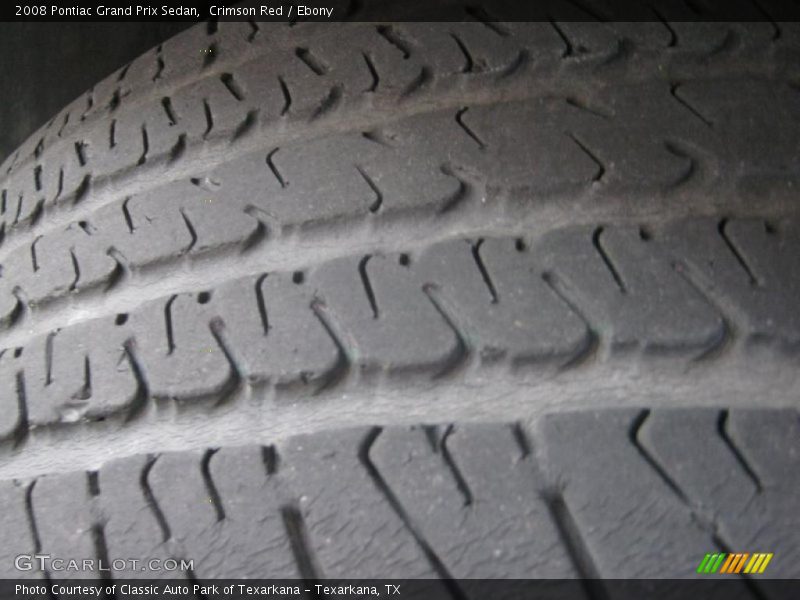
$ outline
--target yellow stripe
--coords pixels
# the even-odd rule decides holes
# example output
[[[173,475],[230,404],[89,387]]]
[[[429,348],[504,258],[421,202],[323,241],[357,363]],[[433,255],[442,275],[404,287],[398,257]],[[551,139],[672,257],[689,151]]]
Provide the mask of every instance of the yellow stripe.
[[[750,555],[749,553],[745,553],[741,556],[741,560],[738,563],[735,570],[733,572],[737,574],[740,573],[747,559]]]
[[[764,561],[761,565],[759,570],[758,573],[763,573],[771,560],[773,556],[773,553],[768,553],[770,554],[767,554]]]
[[[732,562],[740,555],[733,554],[729,554],[725,562],[722,567],[719,571],[719,573],[727,573],[727,571]]]
[[[756,570],[761,561],[763,561],[764,555],[763,553],[755,553],[746,567],[744,571],[745,574],[748,574]]]

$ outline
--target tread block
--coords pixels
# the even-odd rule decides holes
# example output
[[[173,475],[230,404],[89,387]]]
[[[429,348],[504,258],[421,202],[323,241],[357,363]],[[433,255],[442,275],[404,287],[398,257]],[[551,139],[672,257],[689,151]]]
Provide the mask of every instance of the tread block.
[[[646,438],[657,459],[692,503],[711,517],[719,529],[719,534],[733,551],[772,552],[781,558],[770,566],[766,576],[778,578],[790,578],[800,554],[798,548],[800,525],[795,502],[800,490],[796,475],[800,461],[800,419],[795,411],[754,411],[733,411],[724,422],[717,411],[665,412],[653,416]]]
[[[0,440],[5,440],[13,437],[23,423],[20,407],[18,374],[22,369],[21,349],[17,354],[16,349],[10,348],[0,352],[0,396],[3,400],[2,410],[0,410]]]
[[[556,482],[581,543],[600,576],[606,578],[681,578],[693,573],[697,566],[697,559],[714,547],[710,535],[698,528],[689,508],[676,497],[632,440],[637,414],[630,411],[615,411],[611,413],[582,413],[550,415],[540,425],[546,469],[552,481]]]
[[[27,515],[26,505],[27,485],[17,481],[2,481],[0,485],[0,505],[3,509],[0,513],[0,578],[7,579],[40,579],[44,576],[38,568],[38,562],[31,562],[31,570],[18,570],[15,565],[16,558],[21,554],[34,555],[36,550]]]
[[[270,273],[264,278],[249,278],[226,284],[215,291],[213,300],[224,320],[226,333],[247,377],[252,381],[269,381],[278,386],[300,385],[323,386],[342,358],[334,341],[312,309],[316,296],[315,288],[306,281],[304,274]],[[262,299],[267,330],[262,318],[257,287]]]
[[[153,459],[145,455],[114,460],[103,465],[98,474],[100,493],[99,497],[104,519],[104,536],[107,550],[110,557],[135,559],[145,564],[147,560],[164,560],[172,557],[169,543],[164,540],[165,535],[156,515],[156,511],[160,510],[151,498],[147,496],[150,492],[147,482],[148,470]],[[153,572],[130,566],[124,570],[114,572],[117,578],[152,578]]]
[[[88,239],[96,229],[87,222],[83,221],[79,223],[73,223],[64,230],[48,233],[34,242],[34,248],[37,264],[37,270],[29,275],[24,289],[30,300],[38,303],[66,295],[76,290],[82,291],[109,283],[118,264],[107,254],[103,243]]]
[[[603,335],[608,333],[612,350],[621,351],[637,347],[650,351],[703,350],[723,338],[724,326],[720,316],[704,297],[672,268],[668,259],[630,226],[592,230],[585,228],[566,229],[548,234],[532,250],[540,255],[544,264],[553,271],[574,303],[586,311],[586,319]]]
[[[126,258],[132,268],[139,268],[182,255],[191,248],[194,238],[180,212],[182,196],[177,189],[174,194],[167,190],[164,195],[148,193],[131,197],[127,204],[127,210],[130,215],[133,231],[126,235],[121,232],[115,246]]]
[[[564,359],[578,352],[589,343],[586,325],[543,281],[531,254],[515,249],[515,240],[488,238],[479,242],[445,242],[426,249],[413,267],[420,281],[434,284],[437,296],[458,324],[468,343],[486,363],[506,357],[516,364],[557,358]],[[481,272],[481,265],[485,271],[485,277]]]
[[[377,578],[388,573],[396,574],[397,578],[428,578],[436,575],[404,523],[393,510],[359,458],[359,450],[369,431],[348,431],[294,437],[278,448],[282,463],[280,476],[298,500],[297,506],[321,577],[338,578]]]
[[[106,318],[83,322],[36,338],[25,351],[25,386],[29,422],[34,426],[101,420],[132,409],[140,391],[136,375],[124,344],[133,337],[131,331],[115,324],[114,319]]]
[[[84,472],[74,472],[68,474],[47,476],[38,479],[32,492],[33,513],[41,545],[41,553],[50,554],[53,558],[74,559],[78,561],[93,560],[97,563],[101,534],[92,511],[92,498],[89,487],[89,475]],[[67,570],[65,562],[64,569],[50,574],[65,579],[100,579],[103,573],[95,569],[87,571]]]
[[[225,551],[226,540],[219,535],[222,529],[213,501],[213,497],[203,473],[204,452],[199,450],[187,452],[172,452],[159,455],[149,472],[148,483],[154,502],[169,529],[170,537],[167,543],[173,559],[195,559],[195,569],[200,577],[212,577],[221,575],[204,575],[203,570],[214,563]]]
[[[282,515],[275,474],[267,474],[263,447],[249,446],[248,447],[223,449],[215,453],[210,460],[210,476],[218,493],[225,517],[220,523],[221,527],[220,537],[226,545],[226,552],[209,565],[208,570],[200,572],[203,577],[235,577],[260,579],[300,577]],[[240,556],[251,556],[253,560],[241,561]]]
[[[136,355],[141,359],[152,397],[182,399],[224,396],[236,379],[232,366],[212,330],[212,325],[219,316],[214,309],[212,304],[204,305],[212,292],[200,292],[196,294],[179,294],[165,301],[156,301],[147,304],[132,315],[132,326],[136,336]]]
[[[318,286],[320,299],[338,334],[354,344],[353,354],[360,369],[389,371],[440,370],[460,354],[457,332],[447,322],[424,292],[422,286],[409,267],[400,264],[400,257],[376,255],[356,261],[348,258],[332,261],[313,273],[313,284]],[[364,290],[364,295],[351,293],[360,288]],[[386,344],[386,339],[392,339],[392,344]]]
[[[453,577],[459,579],[503,578],[512,579],[575,577],[575,572],[552,521],[548,508],[538,493],[530,460],[524,459],[509,426],[475,425],[446,431],[436,442],[421,428],[387,430],[378,437],[370,455],[376,467]]]
[[[701,219],[676,223],[664,233],[662,244],[688,269],[686,276],[692,277],[725,307],[731,309],[738,327],[750,342],[775,343],[787,350],[797,349],[800,345],[800,320],[795,305],[800,290],[795,257],[800,250],[800,226],[796,220],[783,220],[776,224],[778,230],[773,230],[765,222],[752,219],[724,221]]]

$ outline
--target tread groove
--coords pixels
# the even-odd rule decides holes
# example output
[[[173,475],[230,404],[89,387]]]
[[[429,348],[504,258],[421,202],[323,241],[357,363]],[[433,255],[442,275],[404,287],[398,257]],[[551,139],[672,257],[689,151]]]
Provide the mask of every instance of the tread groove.
[[[455,119],[460,128],[476,143],[481,150],[486,150],[486,145],[480,137],[471,129],[465,124],[463,120],[463,116],[469,109],[469,107],[462,107],[456,114]]]
[[[447,359],[445,363],[434,376],[435,380],[451,374],[465,365],[472,352],[470,345],[455,320],[444,307],[442,302],[437,298],[435,292],[438,290],[434,284],[427,284],[423,286],[423,291],[426,295],[439,315],[445,323],[453,332],[456,339],[456,346],[451,354]]]
[[[207,99],[203,99],[204,114],[206,122],[206,128],[202,136],[203,139],[205,140],[214,128],[214,121],[212,111]]]
[[[242,89],[231,73],[224,73],[220,75],[220,80],[228,91],[236,100],[240,102],[244,100],[245,96]]]
[[[610,600],[611,597],[601,578],[594,559],[574,518],[562,494],[558,491],[551,491],[543,494],[542,498],[548,508],[558,533],[572,563],[580,576],[585,593],[590,600]]]
[[[244,369],[240,365],[233,352],[230,344],[225,337],[225,328],[224,321],[219,317],[213,317],[209,325],[212,335],[229,365],[230,375],[222,390],[218,394],[218,399],[215,405],[220,406],[229,401],[242,387],[245,381]]]
[[[321,299],[315,298],[311,304],[312,311],[328,335],[331,339],[337,350],[337,359],[336,363],[330,371],[326,373],[321,383],[316,391],[317,395],[331,388],[332,388],[347,377],[351,369],[353,362],[353,357],[344,341],[337,332],[326,305]]]
[[[284,103],[281,109],[280,114],[281,117],[285,116],[289,111],[292,104],[292,97],[290,92],[288,86],[282,76],[278,76],[278,81],[284,101]]]
[[[455,432],[455,425],[449,424],[441,438],[440,445],[440,449],[443,460],[456,482],[456,486],[463,498],[463,506],[468,507],[472,505],[474,500],[473,494],[463,474],[454,459],[447,445],[449,437]]]
[[[450,33],[451,38],[453,39],[463,56],[465,63],[461,70],[462,73],[472,73],[475,65],[474,60],[466,45],[460,37],[453,33]]]
[[[404,40],[402,36],[397,33],[396,28],[389,25],[381,25],[376,28],[377,33],[391,45],[401,52],[403,59],[406,60],[410,57],[411,53],[410,45]]]
[[[167,355],[171,355],[174,351],[176,347],[175,344],[171,308],[173,303],[178,297],[177,295],[173,295],[165,304],[164,312],[167,347]]]
[[[316,56],[307,48],[301,47],[295,48],[295,54],[300,61],[304,63],[312,72],[318,76],[322,76],[329,72],[329,67]]]
[[[611,275],[617,287],[622,294],[627,294],[627,288],[620,274],[614,265],[610,257],[603,246],[601,241],[601,237],[604,231],[604,227],[601,226],[595,229],[592,236],[592,243]]]
[[[69,252],[74,273],[74,277],[73,281],[69,284],[69,291],[74,291],[76,290],[81,276],[80,267],[73,247],[69,251]]]
[[[467,14],[485,27],[499,36],[504,38],[509,36],[510,32],[495,19],[481,6],[469,6],[464,9]]]
[[[362,56],[372,79],[372,81],[369,87],[365,89],[365,93],[372,93],[376,92],[380,82],[380,77],[374,64],[368,53],[362,51]]]
[[[217,448],[207,449],[204,454],[201,463],[201,471],[203,478],[204,484],[209,495],[209,498],[216,514],[216,518],[218,522],[224,520],[226,516],[223,504],[218,490],[213,480],[210,470],[210,462],[215,454],[218,450]]]
[[[268,153],[266,158],[266,162],[270,170],[279,184],[281,188],[287,187],[288,183],[283,177],[274,162],[273,158],[276,153],[281,149],[279,148],[275,148]]]
[[[670,91],[671,96],[682,106],[703,123],[707,127],[710,129],[714,129],[714,124],[686,100],[680,96],[678,92],[682,84],[678,83],[671,86]]]
[[[258,277],[255,284],[255,292],[258,310],[263,330],[265,336],[269,334],[270,327],[269,320],[262,287],[264,282],[269,275],[265,273]]]
[[[183,249],[182,253],[186,254],[190,253],[197,242],[198,238],[196,231],[193,225],[183,209],[180,209],[180,213],[190,236],[190,241],[187,247]]]
[[[753,466],[747,459],[745,455],[729,434],[728,428],[729,418],[729,410],[721,410],[718,420],[717,425],[718,434],[725,444],[742,470],[754,485],[757,494],[761,494],[764,489],[764,485]]]
[[[421,530],[415,525],[410,516],[403,508],[402,504],[370,458],[370,452],[376,441],[382,432],[382,428],[376,427],[369,431],[362,442],[358,452],[361,463],[377,489],[383,496],[409,532],[429,562],[434,571],[439,575],[443,584],[454,600],[467,600],[467,596],[453,577],[424,536]]]
[[[471,245],[471,253],[475,263],[490,294],[492,304],[497,304],[499,299],[496,288],[480,254],[480,249],[484,241],[483,237],[475,243]]]
[[[308,535],[304,519],[299,508],[294,505],[284,505],[280,510],[284,526],[300,576],[307,585],[312,585],[322,577],[322,572],[317,563]]]
[[[355,164],[355,167],[365,182],[371,189],[375,196],[375,200],[369,205],[368,210],[372,213],[378,212],[382,205],[383,201],[383,194],[373,180],[364,170],[361,166]]]
[[[597,167],[597,171],[592,178],[592,182],[596,183],[600,182],[606,173],[606,169],[603,163],[598,156],[573,134],[569,132],[568,136],[582,151],[587,156],[594,162]]]
[[[144,164],[147,160],[147,155],[149,151],[149,143],[147,130],[144,124],[141,129],[142,139],[142,153],[139,158],[137,164],[140,166]]]
[[[629,440],[640,456],[654,472],[658,477],[672,492],[684,504],[690,508],[692,505],[686,493],[655,458],[642,442],[639,435],[650,417],[651,411],[648,409],[644,409],[635,417],[631,424],[629,431]]]
[[[367,264],[372,257],[372,255],[365,255],[359,262],[358,267],[358,271],[364,291],[372,311],[373,319],[379,319],[379,310],[374,292],[367,271]]]
[[[746,274],[748,278],[749,282],[752,287],[761,287],[762,285],[740,251],[729,237],[726,231],[729,221],[726,217],[718,223],[718,232],[727,247],[735,258],[737,262]]]
[[[153,515],[162,533],[162,542],[167,543],[172,537],[171,530],[163,512],[160,507],[156,499],[149,482],[149,478],[151,471],[159,457],[158,455],[149,455],[146,463],[141,473],[139,480],[139,484],[146,503]]]

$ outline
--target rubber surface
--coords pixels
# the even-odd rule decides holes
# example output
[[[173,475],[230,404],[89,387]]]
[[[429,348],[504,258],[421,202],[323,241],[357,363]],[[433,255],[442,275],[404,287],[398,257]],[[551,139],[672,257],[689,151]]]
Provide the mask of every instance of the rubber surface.
[[[237,569],[255,541],[228,514],[256,509],[247,496],[274,485],[258,552],[275,552],[277,570],[322,573],[480,576],[518,574],[649,576],[679,553],[666,536],[684,544],[674,575],[695,558],[686,546],[750,544],[780,546],[786,561],[799,550],[786,525],[794,476],[766,474],[796,456],[784,445],[760,469],[734,439],[756,452],[787,427],[796,427],[800,227],[796,198],[800,177],[800,39],[795,24],[652,23],[648,24],[474,22],[274,26],[234,23],[190,29],[99,84],[30,140],[3,166],[0,301],[0,436],[4,457],[0,470],[10,506],[35,508],[38,543],[66,549],[57,525],[117,493],[128,499],[143,484],[142,508],[104,528],[108,548],[207,555],[213,576]],[[486,428],[497,421],[537,428],[542,420],[555,424],[543,434],[549,459],[524,475],[505,474],[493,498],[467,486],[467,474],[453,476],[461,500],[440,500],[435,487],[408,482],[395,459],[416,455],[425,474],[454,463],[439,441],[429,457],[420,423],[459,423],[452,438],[467,452],[496,448],[461,465],[479,480],[528,464],[507,429]],[[300,458],[264,481],[260,449],[236,450],[241,444],[267,444],[308,433],[308,448],[343,459],[341,480],[315,460]],[[352,532],[298,553],[297,523],[325,540],[326,519],[292,501],[331,495],[321,510],[332,519],[350,515]],[[762,517],[782,534],[715,523],[713,515],[735,515],[750,486],[772,503]],[[732,479],[709,488],[705,461],[728,445]],[[201,509],[181,510],[183,495],[200,493],[213,482],[205,528],[197,525]],[[370,454],[395,443],[385,468],[364,459],[365,438],[385,426]],[[733,434],[717,423],[719,409],[758,415]],[[450,557],[456,544],[496,541],[501,554],[484,563],[488,546]],[[646,420],[647,444],[628,432],[643,409],[663,416]],[[84,474],[29,478],[77,470],[100,472],[89,488]],[[89,524],[81,542],[90,556],[98,531]],[[406,513],[425,502],[433,512],[426,516]],[[481,441],[490,431],[510,449]],[[529,518],[536,535],[511,524]],[[657,504],[658,519],[636,512]],[[169,486],[184,472],[194,475],[174,489]],[[124,534],[132,517],[141,536]],[[499,502],[508,515],[482,511]],[[208,473],[227,460],[218,481]],[[535,470],[552,472],[546,486]]]
[[[778,579],[796,576],[798,517],[794,501],[798,492],[799,422],[797,412],[687,410],[679,411],[615,411],[566,413],[541,420],[532,432],[517,424],[483,424],[359,429],[294,437],[273,446],[247,446],[132,457],[107,463],[100,470],[41,477],[25,485],[3,483],[3,568],[20,552],[89,557],[159,559],[194,560],[192,573],[167,573],[169,577],[226,578],[511,578],[683,578],[693,574],[704,553],[752,548],[767,549],[776,555],[764,575]],[[144,576],[137,568],[114,572],[120,578]]]

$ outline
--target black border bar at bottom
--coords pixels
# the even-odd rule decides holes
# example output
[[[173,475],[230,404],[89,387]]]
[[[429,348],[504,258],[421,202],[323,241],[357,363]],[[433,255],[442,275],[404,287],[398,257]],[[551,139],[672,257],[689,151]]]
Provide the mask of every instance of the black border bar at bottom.
[[[413,600],[794,600],[800,597],[800,579],[786,580],[715,576],[694,579],[570,580],[523,580],[493,579],[436,580],[432,579],[339,580],[327,579],[315,581],[291,580],[200,579],[166,580],[131,579],[107,580],[54,579],[46,580],[0,580],[0,598],[24,600],[84,600],[93,598],[121,600],[204,600],[234,600],[263,598],[273,600],[360,600],[370,598]]]

